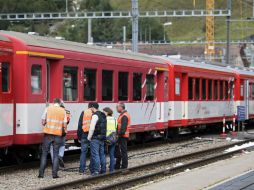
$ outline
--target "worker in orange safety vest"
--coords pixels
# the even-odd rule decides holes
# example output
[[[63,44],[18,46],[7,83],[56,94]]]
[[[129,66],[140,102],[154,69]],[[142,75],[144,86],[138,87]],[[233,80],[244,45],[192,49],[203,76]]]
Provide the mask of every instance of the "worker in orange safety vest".
[[[126,111],[124,103],[118,103],[116,108],[118,113],[120,114],[117,121],[117,128],[118,140],[116,148],[116,160],[115,169],[124,169],[128,168],[128,160],[127,147],[127,143],[129,136],[129,130],[131,122],[131,119],[129,113]]]
[[[93,112],[92,111],[93,103],[89,103],[88,105],[88,109],[84,110],[81,114],[79,120],[77,134],[78,138],[81,143],[81,148],[80,163],[79,172],[80,174],[84,174],[86,169],[86,157],[88,150],[89,142],[87,138],[88,136],[90,125],[92,117]]]
[[[46,108],[42,117],[42,121],[44,137],[43,140],[42,149],[41,162],[40,160],[39,178],[43,178],[44,177],[44,173],[46,166],[47,158],[48,152],[49,154],[51,143],[53,146],[53,167],[52,174],[53,178],[58,178],[59,160],[58,155],[60,146],[63,144],[63,134],[67,129],[67,118],[65,109],[60,106],[62,102],[62,100],[58,98],[57,98],[55,99],[54,100],[54,104]]]

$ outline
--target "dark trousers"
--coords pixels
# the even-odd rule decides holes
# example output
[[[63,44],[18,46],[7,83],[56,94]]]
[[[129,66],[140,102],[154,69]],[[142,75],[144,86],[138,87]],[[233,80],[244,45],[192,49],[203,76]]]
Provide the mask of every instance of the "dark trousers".
[[[59,165],[59,149],[63,142],[63,137],[59,136],[52,135],[48,134],[45,134],[44,137],[42,147],[42,153],[40,163],[39,175],[42,176],[44,176],[44,172],[47,164],[47,156],[50,150],[50,146],[53,145],[53,163],[52,172],[52,176],[56,176],[58,175]]]
[[[119,137],[117,145],[115,151],[116,155],[114,156],[116,156],[116,160],[115,169],[121,169],[119,168],[123,169],[128,168],[128,159],[127,148],[127,144],[128,138]],[[122,161],[122,165],[121,163]]]

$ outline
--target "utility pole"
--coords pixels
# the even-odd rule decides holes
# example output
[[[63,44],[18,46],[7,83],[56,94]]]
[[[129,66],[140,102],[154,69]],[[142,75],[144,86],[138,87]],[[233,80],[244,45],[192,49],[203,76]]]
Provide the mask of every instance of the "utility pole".
[[[132,51],[135,53],[139,52],[138,51],[138,19],[139,15],[138,6],[138,0],[132,0]]]
[[[92,19],[88,19],[88,44],[91,44],[89,45],[93,44],[92,31]]]
[[[252,18],[254,18],[254,0],[253,1],[253,7],[252,14]]]
[[[123,26],[123,46],[125,52],[126,50],[126,26]]]
[[[227,40],[226,55],[226,64],[229,65],[230,63],[230,20],[231,16],[230,16],[231,14],[231,0],[227,0],[227,9],[230,11],[230,15],[228,16],[227,17],[227,22],[226,20],[227,24]]]
[[[68,0],[66,0],[66,13],[68,13]]]

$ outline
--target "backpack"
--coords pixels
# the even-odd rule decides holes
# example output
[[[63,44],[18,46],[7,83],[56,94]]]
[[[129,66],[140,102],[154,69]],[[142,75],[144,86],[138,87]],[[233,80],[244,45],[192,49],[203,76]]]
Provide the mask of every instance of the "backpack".
[[[117,122],[115,118],[114,117],[110,117],[110,119],[107,118],[107,119],[107,123],[108,121],[113,121],[115,122],[114,125],[115,126],[111,125],[109,129],[108,123],[107,124],[107,130],[106,143],[107,145],[111,145],[115,144],[118,140],[117,129]],[[111,128],[112,127],[114,127],[115,131]],[[109,133],[111,129],[111,133],[109,135]]]
[[[95,132],[94,130],[93,138],[100,140],[106,140],[106,115],[102,112],[98,111],[95,113],[93,113],[99,117],[97,118],[99,118],[97,123],[95,127]]]

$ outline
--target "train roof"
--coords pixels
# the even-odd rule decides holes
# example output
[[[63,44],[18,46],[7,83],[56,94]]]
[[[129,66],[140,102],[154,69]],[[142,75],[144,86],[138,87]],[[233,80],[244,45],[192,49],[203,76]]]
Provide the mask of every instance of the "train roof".
[[[11,31],[5,31],[1,30],[0,33],[1,34],[0,40],[2,40],[2,38],[7,38],[4,36],[10,36],[22,41],[25,44],[29,46],[34,46],[39,47],[56,49],[61,50],[72,51],[76,52],[94,54],[108,56],[126,59],[130,59],[135,60],[150,62],[160,64],[165,64],[165,62],[155,57],[144,54],[138,53],[134,53],[126,51],[113,49],[91,45],[83,44],[84,43],[73,42],[65,40],[60,40],[50,37],[41,36],[35,35],[31,35],[24,33],[17,32]]]
[[[197,62],[193,60],[188,60],[182,59],[179,57],[171,57],[163,56],[163,59],[169,61],[174,65],[179,65],[188,67],[192,67],[202,69],[212,70],[224,72],[231,73],[236,73],[240,75],[251,76],[253,77],[254,75],[254,68],[241,67],[237,66],[226,65],[213,63],[200,62],[202,61]]]
[[[227,66],[227,68],[233,69],[237,74],[242,75],[250,76],[254,76],[254,68],[240,67],[231,66]]]
[[[200,69],[213,70],[223,72],[234,73],[233,69],[229,69],[225,66],[216,64],[211,64],[204,62],[196,62],[193,60],[185,60],[180,58],[172,57],[162,56],[163,59],[167,61],[170,61],[171,64],[176,65],[190,67]]]

